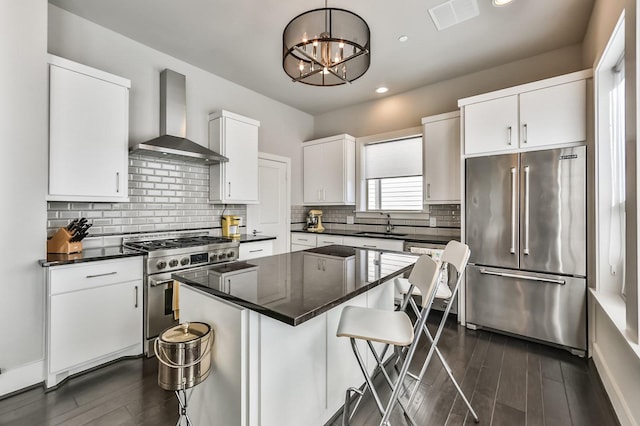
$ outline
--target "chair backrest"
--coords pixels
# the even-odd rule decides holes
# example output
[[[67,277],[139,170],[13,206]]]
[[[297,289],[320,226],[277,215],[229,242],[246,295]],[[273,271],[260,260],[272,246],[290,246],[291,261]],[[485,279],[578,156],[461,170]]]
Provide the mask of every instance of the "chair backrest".
[[[416,286],[420,291],[422,295],[422,306],[424,307],[432,301],[436,290],[440,269],[440,262],[437,261],[427,254],[420,256],[416,262],[408,279],[410,283]]]
[[[446,263],[453,266],[458,274],[461,275],[466,267],[470,254],[470,250],[468,246],[460,242],[452,240],[447,243],[440,260],[442,263]]]

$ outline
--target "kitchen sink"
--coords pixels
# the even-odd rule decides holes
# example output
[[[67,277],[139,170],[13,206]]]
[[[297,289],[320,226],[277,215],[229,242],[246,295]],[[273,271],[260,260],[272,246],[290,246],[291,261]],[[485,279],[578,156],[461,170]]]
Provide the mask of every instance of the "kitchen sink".
[[[401,237],[409,235],[407,234],[397,233],[379,232],[358,232],[354,235],[370,236],[375,237]]]

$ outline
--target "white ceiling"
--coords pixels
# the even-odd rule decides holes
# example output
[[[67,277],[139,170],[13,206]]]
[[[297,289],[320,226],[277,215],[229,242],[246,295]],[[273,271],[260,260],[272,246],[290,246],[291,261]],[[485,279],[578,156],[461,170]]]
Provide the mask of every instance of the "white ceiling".
[[[142,43],[234,82],[313,115],[390,95],[574,44],[583,40],[593,5],[593,0],[514,0],[511,5],[499,8],[493,7],[490,0],[478,0],[480,16],[438,32],[427,11],[445,0],[335,0],[328,2],[328,6],[347,9],[361,16],[369,25],[371,32],[371,66],[365,75],[351,84],[332,87],[316,87],[291,82],[282,69],[282,31],[289,21],[302,12],[325,6],[323,1],[269,0],[48,0],[53,4]],[[391,89],[383,96],[373,92],[381,84]],[[410,36],[404,44],[397,40],[400,35]]]

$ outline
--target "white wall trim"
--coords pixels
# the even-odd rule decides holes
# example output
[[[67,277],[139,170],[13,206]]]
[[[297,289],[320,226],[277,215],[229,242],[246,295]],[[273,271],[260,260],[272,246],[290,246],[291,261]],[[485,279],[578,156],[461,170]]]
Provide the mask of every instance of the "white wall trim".
[[[21,390],[36,384],[43,382],[44,366],[44,361],[40,360],[32,363],[3,371],[0,377],[0,396]]]
[[[639,424],[634,421],[632,414],[629,409],[626,399],[618,386],[614,377],[607,363],[606,358],[603,354],[601,349],[597,342],[593,342],[593,347],[592,357],[602,382],[613,406],[619,421],[622,426],[629,425],[637,426]]]

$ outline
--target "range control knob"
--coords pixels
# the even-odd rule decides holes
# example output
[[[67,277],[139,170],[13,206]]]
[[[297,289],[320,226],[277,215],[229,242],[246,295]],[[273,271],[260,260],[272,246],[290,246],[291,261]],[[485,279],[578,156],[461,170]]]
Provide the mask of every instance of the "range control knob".
[[[232,251],[229,251],[227,255],[228,258],[233,258],[235,255],[236,254]]]
[[[157,266],[158,269],[162,269],[166,268],[167,264],[166,261],[162,261],[162,260],[158,262],[156,266]]]
[[[174,267],[178,266],[178,262],[179,263],[177,259],[172,259],[169,261],[169,265],[170,267]]]
[[[211,254],[210,259],[211,262],[213,262],[217,261],[218,257],[218,255],[216,254]]]
[[[190,259],[185,257],[186,258],[182,258],[180,262],[181,265],[184,266],[188,265],[190,261]]]
[[[219,255],[219,259],[224,259],[226,256],[226,254],[224,253],[220,253]]]

